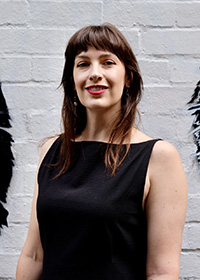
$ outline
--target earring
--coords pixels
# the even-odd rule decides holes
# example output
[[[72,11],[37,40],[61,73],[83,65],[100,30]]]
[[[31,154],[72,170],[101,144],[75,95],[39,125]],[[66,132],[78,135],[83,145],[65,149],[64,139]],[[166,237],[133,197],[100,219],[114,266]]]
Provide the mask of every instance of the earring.
[[[76,91],[74,94],[74,102],[73,103],[75,111],[76,113],[76,108],[78,104],[77,101]]]
[[[77,119],[77,104],[78,106],[77,99],[77,95],[75,90],[74,95],[74,99],[73,103],[74,107],[74,135],[76,135],[76,131]]]
[[[129,88],[126,88],[125,94],[128,98],[129,94]]]

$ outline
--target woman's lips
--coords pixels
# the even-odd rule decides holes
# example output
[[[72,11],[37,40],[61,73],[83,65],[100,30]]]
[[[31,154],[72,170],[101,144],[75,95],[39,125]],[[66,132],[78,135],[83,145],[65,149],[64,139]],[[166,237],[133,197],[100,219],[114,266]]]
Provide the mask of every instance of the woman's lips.
[[[107,89],[109,87],[103,86],[89,86],[91,87],[87,87],[86,89],[88,92],[89,93],[93,95],[98,95],[104,93]]]

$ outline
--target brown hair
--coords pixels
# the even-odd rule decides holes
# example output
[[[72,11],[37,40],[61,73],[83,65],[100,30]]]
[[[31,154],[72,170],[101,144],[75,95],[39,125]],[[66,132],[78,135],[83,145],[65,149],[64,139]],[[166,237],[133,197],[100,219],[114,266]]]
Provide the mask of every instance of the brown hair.
[[[57,176],[58,177],[67,171],[72,164],[75,158],[75,138],[82,133],[86,124],[86,109],[78,100],[75,110],[74,101],[74,89],[73,70],[75,57],[83,51],[87,51],[88,47],[91,46],[99,50],[105,50],[114,53],[125,65],[126,74],[130,81],[130,86],[127,93],[127,89],[125,88],[122,96],[121,105],[121,111],[113,123],[109,141],[105,155],[105,164],[111,171],[111,175],[114,175],[116,171],[126,156],[131,145],[127,143],[125,151],[123,148],[125,140],[130,140],[131,130],[135,121],[138,103],[141,97],[142,87],[142,79],[140,73],[138,64],[130,46],[123,35],[117,28],[110,24],[102,24],[104,25],[92,26],[87,26],[81,29],[74,34],[69,41],[65,53],[65,64],[61,84],[64,89],[64,98],[62,110],[62,115],[64,132],[61,136],[62,141],[60,155],[60,159],[58,164],[61,168]],[[120,145],[113,145],[117,142]]]

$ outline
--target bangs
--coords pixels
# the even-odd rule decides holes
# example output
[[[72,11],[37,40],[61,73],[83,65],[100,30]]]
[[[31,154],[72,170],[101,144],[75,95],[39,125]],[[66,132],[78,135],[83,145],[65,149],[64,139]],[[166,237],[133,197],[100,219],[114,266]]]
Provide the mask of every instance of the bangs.
[[[88,26],[80,30],[71,38],[69,46],[71,47],[70,53],[73,53],[73,57],[75,58],[75,56],[79,54],[83,51],[86,52],[88,49],[88,47],[93,47],[97,49],[97,50],[101,50],[108,51],[115,54],[121,60],[123,60],[124,52],[128,43],[127,42],[125,38],[119,32],[114,26],[110,25],[103,25],[101,26]]]

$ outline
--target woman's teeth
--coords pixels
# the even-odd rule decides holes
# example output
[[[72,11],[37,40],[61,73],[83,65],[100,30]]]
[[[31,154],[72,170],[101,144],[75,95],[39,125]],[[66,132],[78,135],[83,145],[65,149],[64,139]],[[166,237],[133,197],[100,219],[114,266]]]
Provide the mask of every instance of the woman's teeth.
[[[88,88],[89,90],[94,91],[98,91],[106,89],[106,87],[102,87],[98,86],[99,87],[92,87]]]

